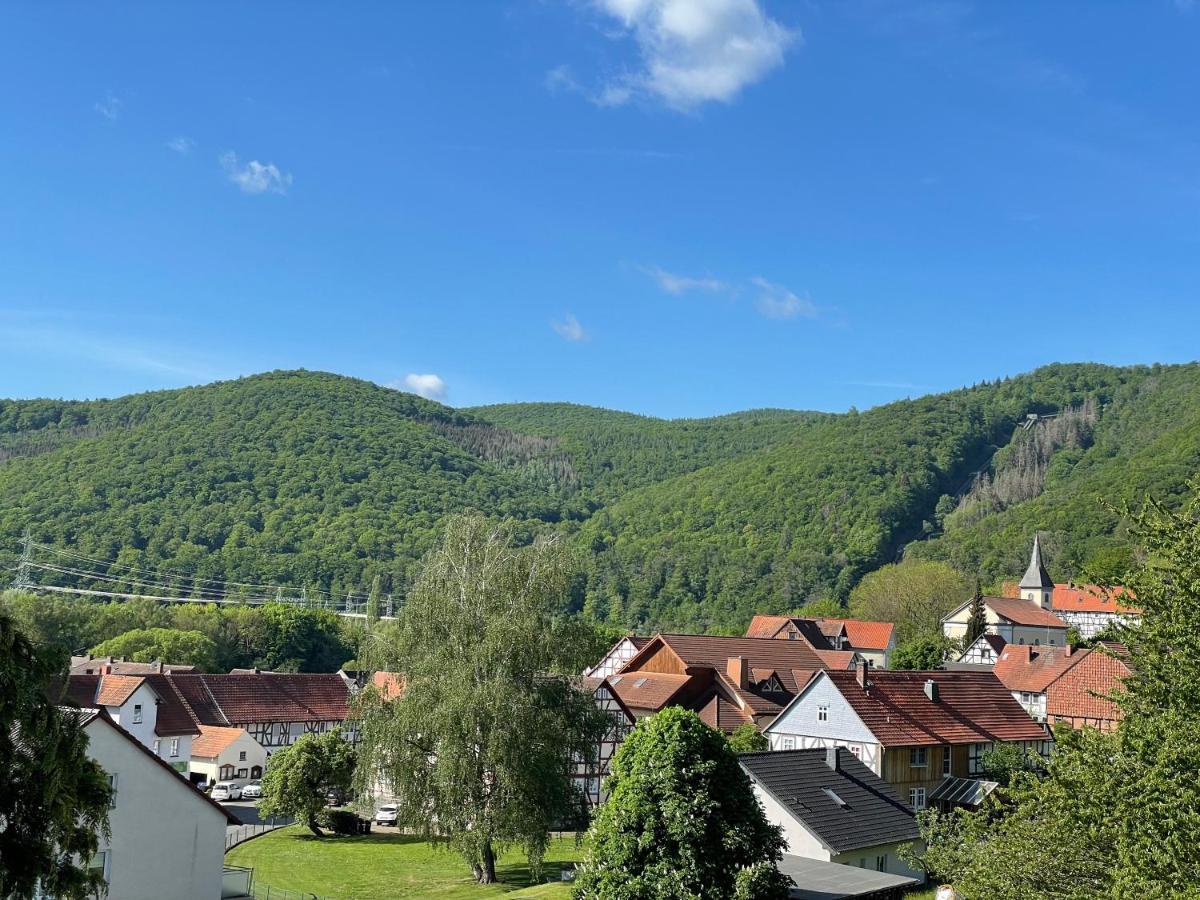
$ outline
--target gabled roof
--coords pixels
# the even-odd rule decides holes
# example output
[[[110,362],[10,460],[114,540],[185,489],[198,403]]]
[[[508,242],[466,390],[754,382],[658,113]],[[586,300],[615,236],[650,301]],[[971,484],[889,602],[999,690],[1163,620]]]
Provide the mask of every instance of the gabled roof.
[[[888,843],[916,840],[918,831],[914,815],[895,795],[890,786],[844,748],[829,748],[836,757],[836,771],[828,765],[826,748],[741,754],[738,760],[754,781],[781,806],[799,821],[827,847],[836,853]]]
[[[1060,628],[1064,630],[1069,626],[1051,612],[1038,606],[1031,601],[1017,598],[983,597],[984,604],[999,616],[1014,624],[1035,627]]]
[[[699,700],[696,705],[696,711],[702,721],[714,729],[729,732],[745,724],[752,724],[754,720],[753,716],[737,704],[714,690]]]
[[[200,736],[192,742],[191,756],[214,759],[247,732],[241,728],[213,726],[200,726]]]
[[[689,667],[708,667],[724,673],[731,658],[743,657],[751,667],[768,668],[775,670],[787,691],[792,694],[798,689],[792,670],[818,670],[826,668],[827,664],[805,642],[754,638],[672,634],[662,634],[656,636]],[[651,649],[649,645],[639,652],[639,657]],[[634,657],[625,668],[630,669],[638,657]]]
[[[1047,715],[1116,721],[1124,717],[1121,708],[1107,697],[1121,688],[1123,680],[1131,674],[1127,653],[1112,655],[1097,649],[1085,653],[1082,659],[1047,689]],[[1111,649],[1123,645],[1104,645]]]
[[[140,676],[116,675],[102,675],[99,682],[95,703],[102,706],[122,706],[146,680]]]
[[[789,616],[779,615],[754,614],[745,634],[745,637],[772,638],[793,619]]]
[[[826,623],[839,624],[845,628],[846,636],[851,649],[859,649],[883,651],[889,648],[893,642],[895,626],[893,623],[847,619],[822,618],[817,620],[823,625]]]
[[[152,662],[135,662],[109,656],[105,657],[93,657],[89,655],[71,656],[71,674],[96,674],[139,675],[160,674],[166,672],[190,673],[195,672],[196,667],[192,665],[176,665],[156,660]]]
[[[828,671],[817,676],[830,679],[865,725],[885,747],[1037,740],[1045,739],[1047,735],[1043,727],[1032,720],[1003,684],[989,671],[904,671],[871,669],[866,690],[858,684],[856,672]],[[928,680],[937,684],[937,701],[927,697],[925,685]]]
[[[1039,646],[1008,644],[1000,653],[992,669],[996,677],[1011,691],[1042,693],[1050,685],[1084,657],[1088,651],[1074,651],[1069,647]]]
[[[183,776],[146,747],[132,735],[113,721],[105,710],[81,710],[80,722],[85,727],[102,720],[106,726],[111,728],[138,750],[142,754],[171,775],[189,794],[220,812],[228,824],[239,825],[244,824],[225,808],[205,794],[197,789]]]
[[[815,653],[822,661],[827,669],[849,669],[853,667],[855,659],[857,655],[854,650],[816,650]]]
[[[343,721],[349,714],[349,687],[337,673],[291,674],[261,672],[257,674],[236,674],[223,675],[201,674],[166,676],[176,688],[199,723],[220,726],[243,725],[263,722],[326,721]]]
[[[1052,590],[1054,585],[1042,562],[1039,536],[1035,534],[1030,562],[1025,574],[1018,585],[1022,589],[1029,589]]]
[[[178,736],[190,734],[194,735],[199,733],[199,723],[178,689],[172,679],[163,674],[154,674],[146,676],[147,681],[160,697],[156,717],[155,733],[161,737]]]
[[[1136,599],[1131,591],[1122,587],[1115,587],[1108,589],[1093,585],[1058,584],[1054,586],[1051,601],[1052,609],[1059,612],[1097,612],[1114,614],[1119,613],[1140,614],[1140,608],[1127,605],[1120,601]]]
[[[671,699],[691,678],[687,675],[634,671],[609,676],[607,682],[622,704],[631,709],[656,710],[668,703]]]

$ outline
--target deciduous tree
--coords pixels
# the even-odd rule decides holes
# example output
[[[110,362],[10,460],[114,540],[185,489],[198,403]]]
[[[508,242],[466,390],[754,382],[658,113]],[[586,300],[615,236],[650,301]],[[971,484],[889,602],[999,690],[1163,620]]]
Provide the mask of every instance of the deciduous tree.
[[[323,836],[317,816],[325,808],[329,791],[348,793],[354,776],[356,757],[354,749],[336,730],[320,734],[305,734],[290,746],[273,754],[262,782],[262,798],[259,811],[268,816],[292,816],[304,822],[315,836]]]
[[[865,576],[850,594],[850,612],[856,618],[896,623],[896,638],[899,645],[914,639],[941,635],[941,619],[970,596],[972,585],[968,577],[942,561],[907,560],[887,565]]]

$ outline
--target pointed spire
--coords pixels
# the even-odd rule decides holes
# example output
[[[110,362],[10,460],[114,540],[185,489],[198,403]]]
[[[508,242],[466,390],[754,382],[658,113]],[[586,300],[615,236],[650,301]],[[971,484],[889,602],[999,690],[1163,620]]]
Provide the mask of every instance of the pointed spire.
[[[1038,589],[1052,591],[1054,587],[1054,583],[1047,572],[1042,562],[1039,536],[1035,534],[1031,559],[1027,570],[1019,585],[1019,589]]]

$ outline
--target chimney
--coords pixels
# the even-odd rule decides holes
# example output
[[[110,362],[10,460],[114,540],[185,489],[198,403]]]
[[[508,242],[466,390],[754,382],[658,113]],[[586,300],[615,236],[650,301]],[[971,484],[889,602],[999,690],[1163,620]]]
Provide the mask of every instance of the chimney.
[[[939,687],[937,682],[932,679],[927,679],[924,684],[924,692],[928,699],[935,703],[939,701]]]
[[[727,674],[730,679],[739,689],[747,689],[749,685],[749,664],[745,657],[741,656],[728,657],[727,664]]]
[[[856,679],[860,687],[865,690],[869,687],[868,672],[868,666],[865,659],[860,658],[855,662],[856,670]]]
[[[839,771],[839,761],[838,757],[839,749],[836,745],[826,747],[825,757],[825,761],[828,768],[834,771]]]

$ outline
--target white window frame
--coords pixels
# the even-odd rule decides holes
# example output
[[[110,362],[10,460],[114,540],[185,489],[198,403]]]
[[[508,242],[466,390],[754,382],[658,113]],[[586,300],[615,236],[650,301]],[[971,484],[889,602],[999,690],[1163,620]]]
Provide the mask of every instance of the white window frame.
[[[926,808],[926,789],[922,787],[911,788],[909,792],[910,806],[913,810],[922,810]]]
[[[160,756],[161,740],[156,738],[153,743],[153,751],[156,756]]]
[[[132,712],[132,724],[141,724],[143,721],[143,713],[142,704],[134,704]]]
[[[817,708],[817,720],[823,722],[827,722],[828,718],[829,708],[828,704],[820,704]]]
[[[888,854],[885,853],[876,857],[876,871],[881,872],[887,872]]]
[[[110,801],[110,809],[115,809],[117,805],[118,777],[118,773],[111,773],[108,777],[109,785],[112,793]]]
[[[102,875],[103,879],[106,884],[110,882],[111,860],[111,849],[106,849],[101,851],[97,851],[88,862],[87,868],[89,872],[98,868],[102,870]],[[95,865],[97,857],[101,857],[101,863],[99,866]]]
[[[176,758],[179,756],[180,740],[178,737],[171,738],[169,756],[172,758]]]
[[[942,760],[942,775],[950,775],[952,768],[952,749],[951,745],[944,745],[942,749],[943,753]]]
[[[782,744],[781,748],[784,750],[795,750],[795,738],[790,736],[786,736],[782,738]]]

